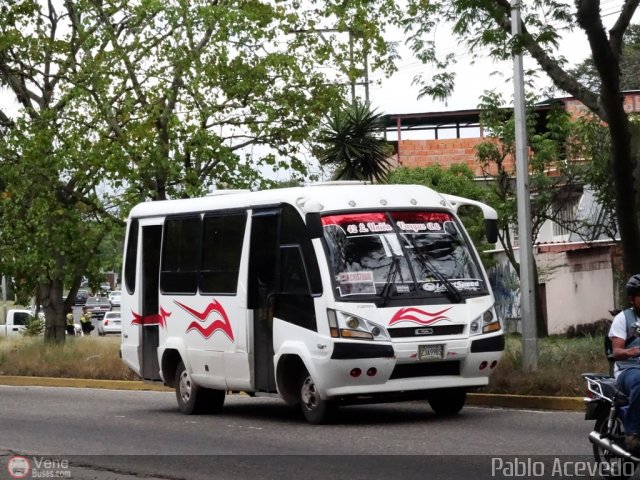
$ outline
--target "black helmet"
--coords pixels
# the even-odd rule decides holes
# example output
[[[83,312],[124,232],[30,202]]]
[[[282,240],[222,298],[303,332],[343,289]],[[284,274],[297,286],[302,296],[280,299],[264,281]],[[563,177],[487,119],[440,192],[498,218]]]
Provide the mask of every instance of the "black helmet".
[[[626,286],[627,296],[633,296],[640,295],[640,274],[634,274],[627,282]]]

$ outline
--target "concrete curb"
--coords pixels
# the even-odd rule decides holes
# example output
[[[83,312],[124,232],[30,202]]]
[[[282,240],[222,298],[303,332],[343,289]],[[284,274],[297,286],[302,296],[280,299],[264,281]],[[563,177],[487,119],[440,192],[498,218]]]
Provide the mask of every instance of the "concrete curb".
[[[565,397],[531,396],[501,394],[469,393],[467,397],[467,405],[503,408],[577,411],[584,411],[583,397]],[[169,392],[174,390],[159,384],[146,383],[141,381],[81,379],[73,378],[35,377],[18,376],[0,376],[0,385],[19,386],[73,387],[80,388],[92,388],[122,390],[160,391]]]
[[[561,397],[539,396],[526,396],[520,395],[498,394],[470,393],[467,397],[467,405],[485,406],[506,408],[525,409],[555,410],[572,411],[584,411],[585,407],[583,397]]]
[[[0,376],[0,385],[17,386],[35,386],[58,387],[92,388],[122,390],[164,391],[172,391],[174,390],[159,384],[146,383],[141,381],[129,380],[108,380],[88,379],[66,378],[42,377],[12,376]]]

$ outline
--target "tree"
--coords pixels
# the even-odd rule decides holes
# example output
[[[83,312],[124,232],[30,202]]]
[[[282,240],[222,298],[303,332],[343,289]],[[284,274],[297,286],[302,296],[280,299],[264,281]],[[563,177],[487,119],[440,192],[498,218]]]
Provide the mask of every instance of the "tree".
[[[18,111],[0,105],[0,164],[0,271],[14,279],[16,288],[37,298],[46,314],[46,341],[64,341],[65,317],[84,274],[96,277],[105,241],[121,230],[130,206],[140,201],[193,196],[213,187],[246,187],[260,182],[260,166],[305,170],[298,151],[320,119],[343,94],[343,89],[319,70],[319,65],[334,65],[347,72],[349,43],[340,41],[340,34],[354,28],[371,47],[371,62],[382,69],[394,55],[380,35],[380,18],[372,12],[392,12],[394,2],[354,0],[336,6],[331,2],[310,2],[303,8],[294,0],[285,2],[180,0],[157,1],[97,0],[11,0],[0,5],[0,85],[10,93]],[[314,35],[296,35],[298,29],[321,29],[329,25],[338,30],[327,44]],[[354,62],[362,58],[363,48],[354,50]],[[250,147],[266,152],[251,157]],[[62,292],[69,289],[66,302]]]
[[[371,108],[370,104],[357,101],[354,105],[346,105],[336,109],[326,116],[321,127],[317,140],[320,145],[316,153],[321,165],[335,169],[334,178],[340,180],[364,180],[382,183],[386,182],[387,176],[391,166],[390,160],[391,148],[382,135],[385,126],[382,114]]]
[[[611,140],[610,162],[615,188],[615,202],[623,252],[623,263],[626,274],[640,272],[640,229],[638,223],[640,196],[639,167],[640,150],[632,140],[640,136],[640,130],[631,123],[623,106],[622,85],[620,80],[623,37],[640,2],[636,0],[624,0],[613,27],[607,31],[604,26],[599,0],[575,0],[575,11],[568,3],[556,1],[534,2],[520,2],[522,9],[522,34],[514,38],[511,34],[511,3],[507,0],[484,1],[470,0],[438,0],[431,2],[409,0],[408,14],[403,23],[409,35],[409,40],[413,50],[422,60],[438,67],[438,73],[428,78],[417,78],[422,94],[444,99],[452,93],[456,77],[446,68],[455,60],[452,53],[440,59],[430,35],[441,22],[450,22],[454,34],[476,54],[487,48],[492,58],[507,59],[514,53],[525,52],[532,57],[558,88],[578,99],[608,126]],[[586,86],[566,68],[566,60],[556,54],[561,32],[578,24],[586,34],[590,45],[593,62],[600,80],[598,88]]]
[[[640,25],[636,24],[630,24],[623,36],[623,42],[621,52],[620,64],[621,76],[621,90],[636,90],[640,89]],[[578,79],[578,81],[590,89],[596,91],[600,88],[600,78],[592,58],[588,57],[574,68],[569,70],[570,74]]]
[[[574,125],[568,113],[559,104],[552,108],[540,119],[534,107],[534,98],[530,98],[528,103],[527,122],[529,145],[529,180],[531,192],[531,242],[535,242],[544,223],[549,221],[569,229],[578,229],[575,223],[562,214],[564,205],[569,198],[581,194],[584,182],[584,164],[568,156],[567,144],[575,138]],[[514,226],[518,224],[517,199],[515,184],[515,122],[513,110],[506,108],[506,103],[500,94],[487,91],[481,98],[479,107],[481,111],[480,122],[487,139],[476,146],[476,156],[482,167],[484,177],[492,193],[492,198],[489,202],[498,212],[500,225],[498,239],[514,271],[520,276],[520,264],[515,253]],[[537,330],[540,335],[546,335],[547,329],[542,313],[538,282],[539,274],[538,265],[534,260],[535,296],[538,307]]]

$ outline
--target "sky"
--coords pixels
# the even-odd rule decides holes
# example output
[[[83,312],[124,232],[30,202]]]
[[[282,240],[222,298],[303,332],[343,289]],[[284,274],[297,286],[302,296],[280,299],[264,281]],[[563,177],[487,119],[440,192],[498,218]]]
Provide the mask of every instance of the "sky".
[[[457,74],[455,92],[447,102],[434,101],[429,98],[417,99],[418,87],[411,85],[414,76],[419,73],[428,73],[429,69],[414,58],[406,47],[401,50],[402,59],[398,64],[398,72],[386,80],[381,74],[371,73],[371,79],[381,81],[381,85],[371,85],[370,90],[370,99],[374,107],[387,114],[432,112],[473,109],[477,108],[479,96],[486,90],[496,89],[502,92],[505,97],[510,99],[513,94],[513,65],[511,61],[497,63],[485,57],[477,60],[471,65],[472,58],[465,46],[457,44],[445,27],[441,27],[436,38],[441,54],[455,53],[458,63],[455,69]],[[591,54],[586,36],[580,28],[576,25],[573,31],[563,31],[559,50],[573,66],[581,62]],[[601,0],[601,10],[605,26],[610,27],[615,22],[623,0]],[[551,86],[551,82],[542,71],[536,85],[541,89]],[[525,57],[524,68],[539,68],[534,61]],[[403,43],[402,34],[397,34],[388,39]],[[640,23],[640,13],[636,13],[632,23]],[[502,75],[491,75],[497,71]],[[557,96],[565,95],[562,91]]]

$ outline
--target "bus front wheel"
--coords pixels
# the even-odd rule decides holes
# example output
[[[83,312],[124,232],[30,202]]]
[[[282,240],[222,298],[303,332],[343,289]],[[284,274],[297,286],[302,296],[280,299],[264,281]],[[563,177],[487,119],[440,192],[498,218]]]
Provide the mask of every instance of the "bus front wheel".
[[[466,389],[460,388],[451,388],[434,391],[429,397],[429,403],[434,412],[439,415],[455,415],[462,409],[466,401]]]
[[[186,415],[205,413],[219,413],[222,409],[225,398],[225,390],[217,390],[201,387],[194,383],[182,360],[178,364],[176,372],[175,383],[175,390],[178,406],[180,411]]]
[[[299,389],[300,403],[303,414],[306,420],[312,424],[323,424],[329,422],[336,410],[336,404],[331,401],[322,399],[319,394],[315,383],[311,376],[306,372],[302,375]]]

